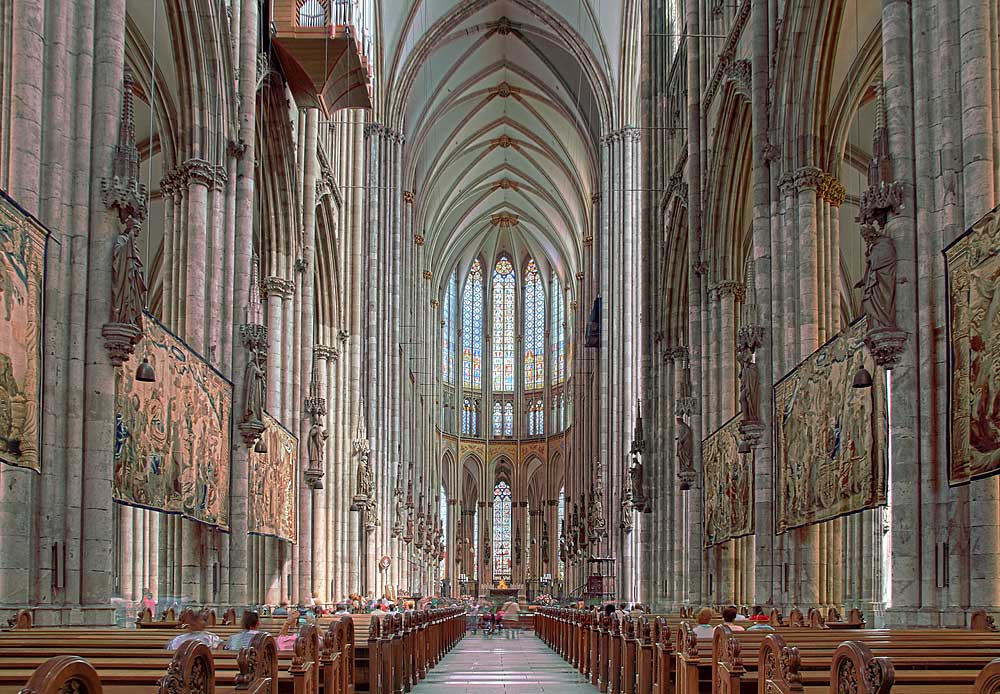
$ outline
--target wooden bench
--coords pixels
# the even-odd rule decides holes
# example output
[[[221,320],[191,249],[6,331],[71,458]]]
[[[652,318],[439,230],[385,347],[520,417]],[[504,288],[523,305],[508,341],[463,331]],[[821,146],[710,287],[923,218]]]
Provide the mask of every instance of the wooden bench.
[[[215,655],[206,645],[192,641],[184,643],[168,660],[166,667],[153,671],[96,666],[91,661],[74,655],[58,655],[45,660],[32,672],[10,668],[7,664],[0,666],[4,683],[0,685],[0,691],[19,691],[23,694],[63,694],[70,691],[79,694],[99,694],[103,692],[169,692],[173,694],[226,694],[238,692],[253,694],[274,694],[277,675],[277,661],[273,637],[261,632],[253,638],[248,646],[240,651],[236,659],[239,670],[232,682],[220,682],[215,666]],[[20,679],[24,686],[6,684],[10,678]]]
[[[165,634],[159,631],[112,629],[94,629],[84,630],[64,628],[13,632],[0,636],[0,693],[17,690],[14,686],[25,681],[25,669],[29,672],[53,655],[74,655],[85,659],[98,671],[106,689],[109,681],[136,682],[137,687],[159,678],[174,654],[165,649]],[[297,694],[319,694],[321,680],[339,681],[336,675],[343,657],[340,653],[322,653],[315,626],[307,624],[300,629],[292,651],[276,651],[273,637],[265,632],[254,636],[268,639],[271,645],[264,657],[274,662],[276,669],[273,691]],[[211,650],[217,685],[235,687],[240,665],[240,653],[233,651]],[[337,642],[335,627],[334,633],[324,637],[324,644]],[[341,694],[343,687],[330,687],[331,694]]]

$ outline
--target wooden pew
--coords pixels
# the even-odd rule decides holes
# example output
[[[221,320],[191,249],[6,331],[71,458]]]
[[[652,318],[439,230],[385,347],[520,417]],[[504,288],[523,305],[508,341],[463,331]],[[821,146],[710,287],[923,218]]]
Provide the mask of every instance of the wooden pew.
[[[63,694],[67,692],[94,694],[105,692],[161,692],[173,694],[227,694],[238,691],[253,694],[270,694],[275,691],[277,669],[273,638],[261,632],[237,656],[239,671],[232,684],[219,684],[215,666],[215,654],[202,643],[187,642],[171,656],[165,666],[145,671],[96,667],[86,659],[72,655],[58,655],[42,662],[29,677],[21,694]],[[0,673],[6,680],[17,673],[5,667]],[[0,691],[15,691],[12,685],[2,684]]]
[[[110,679],[113,684],[132,682],[139,686],[159,678],[174,654],[164,648],[167,634],[155,631],[116,629],[35,629],[16,636],[5,634],[0,640],[0,693],[17,691],[14,685],[25,678],[22,671],[35,669],[47,658],[57,655],[75,655],[85,659],[99,671],[106,690]],[[255,649],[244,657],[251,658],[245,665],[251,671],[257,671],[256,659],[275,667],[271,689],[276,694],[280,691],[298,694],[318,694],[320,674],[315,627],[306,624],[298,634],[295,651],[277,652],[272,635],[260,631],[251,642]],[[234,688],[241,670],[240,652],[220,650],[211,651],[219,687]]]

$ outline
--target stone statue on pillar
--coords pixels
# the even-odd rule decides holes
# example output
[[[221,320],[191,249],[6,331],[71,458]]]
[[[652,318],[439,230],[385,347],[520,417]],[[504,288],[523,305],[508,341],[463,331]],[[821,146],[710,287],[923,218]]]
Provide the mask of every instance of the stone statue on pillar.
[[[694,480],[695,475],[693,463],[693,433],[691,428],[683,418],[679,416],[675,418],[677,430],[676,445],[676,453],[678,465],[678,475],[681,491],[691,490],[691,485]]]
[[[245,324],[240,327],[241,338],[246,349],[247,359],[243,375],[243,396],[238,427],[247,446],[252,447],[264,432],[263,414],[266,407],[267,377],[266,373],[268,349],[267,339],[268,329],[263,323],[263,313],[261,305],[257,258],[253,257],[251,268],[251,279],[248,302],[245,315]]]
[[[323,489],[322,479],[325,474],[325,448],[329,435],[325,428],[324,419],[327,412],[326,399],[320,396],[320,386],[316,374],[316,364],[314,359],[310,384],[310,394],[305,403],[305,410],[311,417],[311,424],[308,434],[308,468],[305,473],[307,483],[314,489]]]
[[[893,181],[893,168],[886,125],[882,88],[880,84],[877,90],[876,119],[873,135],[873,155],[869,164],[868,187],[863,193],[857,218],[866,247],[866,261],[863,279],[854,286],[862,290],[862,307],[868,323],[865,342],[871,351],[875,362],[879,366],[890,369],[897,363],[905,347],[906,333],[898,328],[896,317],[897,254],[893,240],[885,230],[890,215],[896,215],[903,206],[904,190],[900,181]]]
[[[373,532],[380,522],[377,516],[377,503],[375,497],[375,481],[369,460],[371,449],[367,433],[364,401],[362,398],[359,409],[358,429],[353,442],[353,449],[359,458],[356,485],[356,493],[353,499],[352,509],[360,512],[362,523],[368,532]]]
[[[630,460],[629,473],[635,509],[643,513],[649,513],[652,509],[651,501],[646,492],[644,476],[643,460],[644,442],[641,411],[641,403],[637,403],[637,415],[635,423],[632,446],[630,452]]]
[[[147,289],[143,263],[136,244],[142,222],[147,217],[148,195],[145,186],[139,182],[139,154],[135,142],[133,91],[134,82],[130,67],[124,68],[122,109],[120,117],[118,139],[112,163],[112,177],[101,181],[102,200],[106,207],[117,211],[119,222],[122,226],[113,244],[111,262],[112,280],[109,322],[103,326],[102,333],[112,364],[119,367],[131,357],[143,333],[143,314],[147,300]]]
[[[897,255],[893,240],[888,236],[881,233],[877,227],[869,225],[861,227],[861,232],[866,245],[866,259],[863,277],[854,287],[862,289],[862,308],[868,322],[868,330],[897,330],[895,306]]]

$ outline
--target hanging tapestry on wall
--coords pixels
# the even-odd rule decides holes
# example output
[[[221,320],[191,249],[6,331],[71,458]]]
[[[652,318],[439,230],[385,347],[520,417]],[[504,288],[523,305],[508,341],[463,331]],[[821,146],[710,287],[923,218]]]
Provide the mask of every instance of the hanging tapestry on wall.
[[[41,416],[41,385],[44,268],[48,233],[41,224],[0,190],[0,461],[40,472]]]
[[[885,504],[886,494],[888,421],[885,371],[878,368],[864,344],[865,324],[863,318],[821,347],[781,380],[774,388],[776,437],[776,532],[830,520],[836,517]],[[874,385],[870,388],[852,388],[855,373],[862,364],[873,374]]]
[[[949,396],[951,416],[949,430],[950,466],[949,479],[951,484],[967,483],[972,479],[996,473],[1000,468],[1000,207],[985,216],[945,249],[949,320]]]
[[[702,442],[702,455],[704,474],[704,509],[705,545],[710,546],[753,533],[753,454],[738,454],[740,416],[736,415]]]
[[[115,402],[115,470],[113,484],[114,498],[120,502],[180,515],[227,530],[229,523],[230,434],[233,388],[231,383],[150,315],[146,313],[144,335],[130,361],[116,371]],[[146,357],[155,370],[157,380],[151,383],[135,381],[134,366]]]
[[[264,413],[265,430],[262,436],[267,448],[266,453],[257,453],[251,448],[249,464],[249,533],[274,536],[292,542],[297,540],[297,516],[296,471],[298,452],[298,439],[269,414]]]

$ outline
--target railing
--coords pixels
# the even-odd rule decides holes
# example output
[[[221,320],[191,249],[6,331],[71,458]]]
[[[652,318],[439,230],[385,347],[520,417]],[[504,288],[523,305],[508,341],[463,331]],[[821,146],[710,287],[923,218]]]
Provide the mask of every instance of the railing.
[[[345,26],[357,32],[355,37],[364,56],[370,56],[372,45],[372,19],[373,9],[371,0],[306,0],[297,8],[296,23],[299,27]]]

